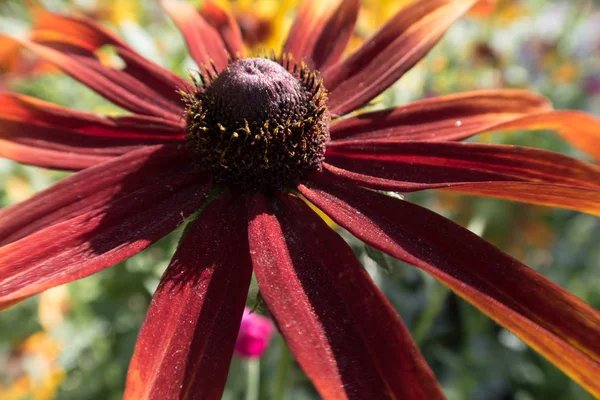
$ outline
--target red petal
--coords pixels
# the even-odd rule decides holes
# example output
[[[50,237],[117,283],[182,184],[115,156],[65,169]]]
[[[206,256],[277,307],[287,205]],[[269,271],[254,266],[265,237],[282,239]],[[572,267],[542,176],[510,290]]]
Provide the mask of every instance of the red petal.
[[[259,194],[248,200],[251,218],[249,229],[250,251],[261,294],[297,360],[313,382],[322,397],[328,399],[356,398],[363,399],[399,398],[406,399],[440,399],[444,397],[433,375],[420,354],[410,335],[395,311],[376,287],[343,239],[333,231],[303,201],[288,195],[281,195],[279,200],[266,199]]]
[[[127,152],[140,148],[140,146],[182,140],[183,131],[179,124],[168,123],[164,120],[146,116],[103,117],[90,113],[72,110],[29,97],[10,93],[0,93],[0,156],[33,165],[58,169],[75,170],[86,168]]]
[[[338,7],[334,10],[316,39],[314,47],[308,57],[312,62],[315,69],[322,70],[339,61],[351,38],[357,20],[360,7],[360,0],[342,0]]]
[[[0,308],[52,287],[82,278],[119,262],[137,253],[173,230],[188,216],[200,207],[205,199],[208,185],[189,171],[171,171],[171,175],[162,175],[140,188],[134,173],[119,181],[122,190],[109,200],[99,201],[94,197],[95,206],[85,213],[70,209],[71,218],[49,226],[19,240],[0,247]],[[70,186],[74,191],[76,186]]]
[[[135,79],[151,88],[180,108],[182,107],[181,97],[177,89],[185,90],[190,87],[188,82],[172,72],[142,57],[116,35],[90,19],[69,17],[45,12],[37,13],[32,37],[34,41],[50,45],[69,44],[93,52],[109,44],[122,59],[126,65],[123,71]]]
[[[296,16],[286,39],[283,49],[284,54],[290,53],[296,58],[300,59],[308,56],[315,43],[317,33],[321,31],[329,14],[326,12],[329,11],[327,2],[322,2],[315,0],[307,0],[300,3]]]
[[[113,157],[109,155],[78,153],[78,148],[71,148],[64,146],[59,150],[55,150],[35,145],[29,145],[10,140],[5,140],[0,137],[0,157],[8,158],[21,163],[41,167],[69,171],[78,171],[109,160]],[[127,150],[132,150],[136,148],[131,148]]]
[[[32,42],[28,40],[11,38],[43,59],[54,64],[75,79],[84,84],[118,106],[135,113],[154,116],[169,120],[181,120],[182,107],[174,104],[145,84],[123,71],[103,65],[98,59],[95,53],[83,48],[61,42],[60,50],[49,46]]]
[[[240,28],[234,16],[226,10],[220,7],[217,3],[212,0],[204,0],[200,12],[202,17],[219,33],[227,51],[231,55],[237,58],[243,58],[245,54],[243,40]]]
[[[556,153],[523,147],[490,145],[470,143],[394,142],[376,140],[372,141],[342,141],[333,143],[328,147],[327,160],[330,164],[324,163],[325,170],[341,179],[354,184],[380,190],[397,191],[411,191],[442,188],[454,191],[576,210],[596,215],[600,215],[600,167]]]
[[[323,75],[325,87],[330,91],[328,104],[333,115],[343,115],[358,108],[367,103],[391,85],[423,57],[439,40],[448,28],[470,8],[478,0],[422,0],[413,2],[405,7],[355,53],[348,58],[324,70]]]
[[[297,59],[304,59],[312,68],[320,70],[339,61],[352,35],[361,3],[357,0],[341,0],[335,8],[325,2],[320,4],[313,1],[304,2],[299,11],[284,48],[284,53],[291,53]]]
[[[187,231],[155,294],[140,332],[128,373],[124,399],[221,399],[246,299],[252,271],[247,242],[246,213],[243,202],[224,196],[211,202]]]
[[[78,139],[93,140],[102,138],[113,141],[115,146],[146,144],[154,144],[164,142],[183,141],[184,133],[182,124],[158,118],[140,115],[123,116],[119,117],[101,116],[92,113],[79,111],[66,108],[28,96],[11,93],[0,93],[0,123],[10,121],[57,130],[68,131],[75,144]],[[48,140],[50,136],[43,139]]]
[[[332,125],[330,131],[333,140],[447,141],[462,140],[482,132],[520,130],[524,129],[533,130],[553,129],[572,144],[596,158],[600,161],[600,148],[597,144],[600,140],[600,120],[593,116],[584,112],[567,110],[551,111],[551,104],[543,97],[526,91],[516,90],[494,90],[461,93],[418,101],[404,106],[365,114],[342,120]]]
[[[460,93],[425,99],[391,109],[366,113],[334,123],[330,129],[332,140],[357,139],[383,139],[403,141],[445,141],[463,139],[475,133],[486,131],[499,124],[517,119],[530,114],[553,109],[548,100],[542,96],[524,90],[486,90]]]
[[[184,37],[192,57],[200,67],[210,67],[212,61],[218,71],[222,70],[228,64],[228,58],[226,47],[217,31],[207,23],[201,15],[196,10],[192,4],[188,3],[169,0],[163,0],[161,3],[163,7],[169,14],[176,24],[182,33]]]
[[[412,191],[430,189],[441,189],[468,194],[479,195],[548,206],[570,209],[600,216],[600,190],[575,186],[517,181],[486,181],[470,183],[461,182],[417,183],[390,180],[352,172],[323,163],[325,174],[331,174],[340,180],[359,186],[363,186],[373,189],[392,191]]]
[[[467,230],[440,216],[416,205],[364,189],[346,187],[323,181],[299,186],[301,193],[339,224],[368,244],[397,258],[422,268],[528,343],[596,396],[600,395],[600,363],[600,313],[571,294]]]
[[[122,197],[151,184],[157,178],[169,177],[187,171],[186,165],[190,160],[188,154],[173,146],[153,146],[134,151],[103,164],[92,167],[64,179],[26,201],[0,210],[0,245],[6,244],[48,227],[95,210],[105,208],[118,197]],[[127,187],[123,187],[122,182],[127,182]]]
[[[492,145],[476,143],[429,142],[361,141],[359,142],[333,142],[327,147],[326,159],[329,164],[359,174],[377,178],[385,185],[389,185],[388,190],[412,190],[426,188],[415,184],[443,184],[491,181],[521,181],[549,183],[600,189],[600,167],[596,165],[579,160],[557,153],[544,150],[508,145]]]

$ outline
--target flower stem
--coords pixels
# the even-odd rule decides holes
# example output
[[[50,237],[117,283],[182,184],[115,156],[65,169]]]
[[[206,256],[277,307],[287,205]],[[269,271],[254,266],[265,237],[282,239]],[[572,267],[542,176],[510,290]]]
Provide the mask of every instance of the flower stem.
[[[415,328],[413,330],[413,338],[418,345],[420,345],[427,334],[436,318],[439,314],[449,293],[449,290],[432,280],[427,282],[428,299],[425,307],[417,320]]]
[[[281,347],[279,365],[277,376],[275,381],[276,383],[274,400],[284,400],[286,393],[289,374],[291,361],[291,355],[285,343],[281,337]]]
[[[256,357],[257,358],[251,358],[246,361],[247,383],[246,393],[245,400],[259,400],[260,384],[260,358]]]

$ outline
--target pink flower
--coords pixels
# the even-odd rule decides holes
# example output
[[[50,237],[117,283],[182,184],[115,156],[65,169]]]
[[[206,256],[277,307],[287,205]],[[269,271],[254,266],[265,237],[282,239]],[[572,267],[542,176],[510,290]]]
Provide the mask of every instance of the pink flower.
[[[270,319],[255,313],[251,313],[249,308],[245,307],[238,335],[235,346],[235,351],[239,356],[248,358],[261,357],[268,345],[274,332],[274,326]]]

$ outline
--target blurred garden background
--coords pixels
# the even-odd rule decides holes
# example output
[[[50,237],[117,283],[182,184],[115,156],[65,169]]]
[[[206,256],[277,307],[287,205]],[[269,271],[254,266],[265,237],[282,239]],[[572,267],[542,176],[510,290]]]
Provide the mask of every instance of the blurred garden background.
[[[180,229],[131,259],[82,280],[43,293],[0,313],[0,400],[27,399],[121,399],[129,359],[150,299],[176,246]],[[400,104],[424,97],[485,88],[528,88],[548,96],[556,108],[583,109],[600,117],[600,0],[484,0],[454,26],[431,54],[369,107],[376,109]],[[590,395],[508,331],[499,326],[419,270],[381,254],[341,231],[364,265],[404,319],[450,400],[475,399],[487,400],[590,399]],[[438,192],[423,192],[406,197],[460,223],[564,287],[600,310],[600,219],[572,211]],[[187,54],[181,34],[155,1],[125,0],[0,0],[0,32],[26,36],[35,15],[44,9],[93,17],[117,32],[144,56],[185,76],[195,66]],[[261,358],[234,357],[224,399],[318,399],[318,395],[293,359],[279,335],[275,334]],[[86,88],[19,49],[0,43],[0,89],[20,92],[75,109],[115,114],[124,112]],[[296,0],[243,0],[227,3],[242,26],[247,44],[258,52],[279,47],[295,12]],[[0,158],[0,207],[24,200],[67,174],[23,166]],[[482,134],[476,140],[546,148],[585,158],[550,131]],[[407,1],[364,0],[353,46],[360,43]],[[263,315],[266,311],[257,302],[256,285],[252,286],[247,305]],[[119,59],[107,49],[102,55],[106,63],[119,63]]]

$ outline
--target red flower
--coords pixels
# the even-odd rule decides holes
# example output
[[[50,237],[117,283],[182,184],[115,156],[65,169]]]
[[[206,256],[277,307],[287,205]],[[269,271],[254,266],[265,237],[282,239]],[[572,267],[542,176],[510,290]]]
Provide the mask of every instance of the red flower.
[[[600,121],[577,111],[553,111],[544,97],[518,90],[472,92],[423,100],[395,109],[339,118],[367,104],[420,60],[475,0],[422,0],[406,7],[350,57],[341,59],[357,18],[358,0],[343,0],[335,8],[323,10],[315,1],[303,1],[280,58],[246,60],[238,26],[224,11],[213,5],[206,21],[190,4],[169,2],[164,5],[181,30],[198,65],[213,65],[214,71],[199,72],[197,87],[136,54],[119,38],[91,21],[52,15],[41,16],[31,40],[19,43],[133,114],[123,117],[105,117],[67,109],[18,94],[0,93],[0,155],[28,164],[78,172],[22,203],[0,210],[0,304],[5,307],[54,286],[78,279],[130,257],[174,229],[204,205],[210,190],[216,195],[191,223],[155,294],[139,336],[127,378],[126,398],[219,398],[223,390],[253,269],[265,302],[296,359],[324,398],[378,398],[443,399],[443,394],[400,318],[371,280],[346,243],[309,208],[300,194],[365,243],[425,270],[539,351],[594,395],[600,396],[600,314],[576,297],[458,225],[423,208],[370,189],[404,192],[435,188],[561,207],[600,215],[600,168],[596,165],[539,149],[459,142],[483,131],[551,128],[594,157],[600,157]],[[111,45],[126,64],[122,70],[101,65],[94,52],[103,45]],[[185,91],[184,102],[176,89]]]

